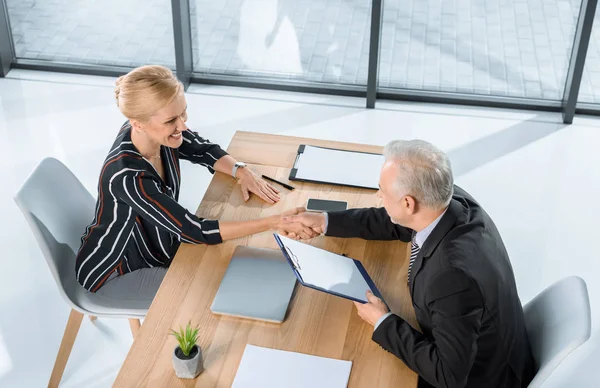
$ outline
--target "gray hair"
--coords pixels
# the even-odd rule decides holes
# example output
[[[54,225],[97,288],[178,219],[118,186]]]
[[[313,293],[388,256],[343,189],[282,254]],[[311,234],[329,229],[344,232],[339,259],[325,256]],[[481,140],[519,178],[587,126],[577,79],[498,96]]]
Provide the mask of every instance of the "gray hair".
[[[410,195],[419,203],[430,208],[439,209],[447,207],[453,194],[453,176],[450,161],[446,154],[428,142],[421,140],[396,140],[387,144],[384,150],[386,161],[398,161],[398,174],[395,184],[397,190],[403,195]]]

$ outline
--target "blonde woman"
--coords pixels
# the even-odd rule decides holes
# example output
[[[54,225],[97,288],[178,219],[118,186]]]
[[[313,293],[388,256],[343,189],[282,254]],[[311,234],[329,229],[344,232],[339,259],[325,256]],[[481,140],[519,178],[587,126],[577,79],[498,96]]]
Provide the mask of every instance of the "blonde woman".
[[[278,191],[260,178],[242,163],[238,162],[218,146],[186,128],[187,107],[182,85],[168,68],[160,66],[142,66],[117,79],[115,94],[119,109],[127,119],[118,134],[101,170],[95,216],[83,235],[76,262],[76,276],[80,284],[89,291],[103,293],[112,297],[120,295],[134,287],[141,298],[156,291],[181,242],[196,244],[213,244],[273,229],[299,233],[308,238],[315,232],[299,224],[283,224],[278,216],[249,221],[229,222],[198,218],[177,203],[181,183],[179,160],[183,159],[205,166],[211,173],[218,172],[231,175],[238,180],[245,200],[253,193],[270,204],[279,201]]]

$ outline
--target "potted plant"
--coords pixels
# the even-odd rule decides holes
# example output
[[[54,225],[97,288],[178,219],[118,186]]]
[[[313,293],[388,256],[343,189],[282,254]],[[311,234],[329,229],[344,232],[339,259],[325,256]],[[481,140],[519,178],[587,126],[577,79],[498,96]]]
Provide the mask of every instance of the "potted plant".
[[[176,338],[178,345],[175,349],[172,358],[173,364],[177,377],[192,379],[198,376],[202,371],[202,360],[201,349],[197,344],[199,328],[197,327],[192,327],[190,321],[184,329],[180,327],[179,332],[175,331],[171,329],[171,334]]]

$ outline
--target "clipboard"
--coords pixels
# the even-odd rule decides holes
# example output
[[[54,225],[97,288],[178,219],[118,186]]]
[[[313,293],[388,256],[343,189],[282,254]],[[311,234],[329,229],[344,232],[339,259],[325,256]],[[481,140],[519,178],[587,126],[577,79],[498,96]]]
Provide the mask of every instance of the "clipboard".
[[[359,188],[378,190],[378,183],[379,173],[384,161],[383,155],[375,153],[337,149],[303,144],[299,146],[293,167],[290,172],[289,180],[316,183],[320,183]]]
[[[374,295],[383,300],[382,296],[364,267],[360,261],[330,252],[293,240],[286,238],[274,232],[274,237],[298,280],[303,286],[357,302],[364,303],[368,302],[365,295],[368,287]],[[339,263],[343,263],[343,269],[347,270],[351,268],[357,270],[351,272],[355,277],[350,279],[347,288],[344,283],[339,283],[332,287],[315,284],[302,276],[302,259],[295,254],[293,249],[288,246],[293,243],[300,244],[306,247],[305,251],[311,251],[312,255],[309,257],[320,256],[317,260],[326,260],[322,262],[323,267],[327,267],[327,261],[328,257]],[[326,270],[324,274],[319,274],[324,277],[340,275]],[[352,293],[344,292],[345,289],[352,289]],[[355,275],[360,273],[360,278]],[[330,269],[335,267],[330,266]],[[360,289],[355,288],[360,287]]]

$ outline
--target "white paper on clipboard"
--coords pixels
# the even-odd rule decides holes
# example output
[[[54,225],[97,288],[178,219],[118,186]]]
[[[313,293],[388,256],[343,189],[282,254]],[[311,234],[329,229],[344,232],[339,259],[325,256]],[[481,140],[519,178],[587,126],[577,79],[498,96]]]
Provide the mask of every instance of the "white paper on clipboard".
[[[381,294],[360,262],[283,236],[275,234],[280,243],[280,247],[284,249],[296,272],[300,275],[302,284],[319,290],[364,303],[368,302],[365,293],[369,290],[381,299]]]
[[[379,174],[384,161],[384,156],[380,154],[365,153],[359,152],[331,149],[306,145],[301,145],[295,163],[290,175],[290,180],[294,180],[327,183],[341,185],[374,189],[378,189]]]

